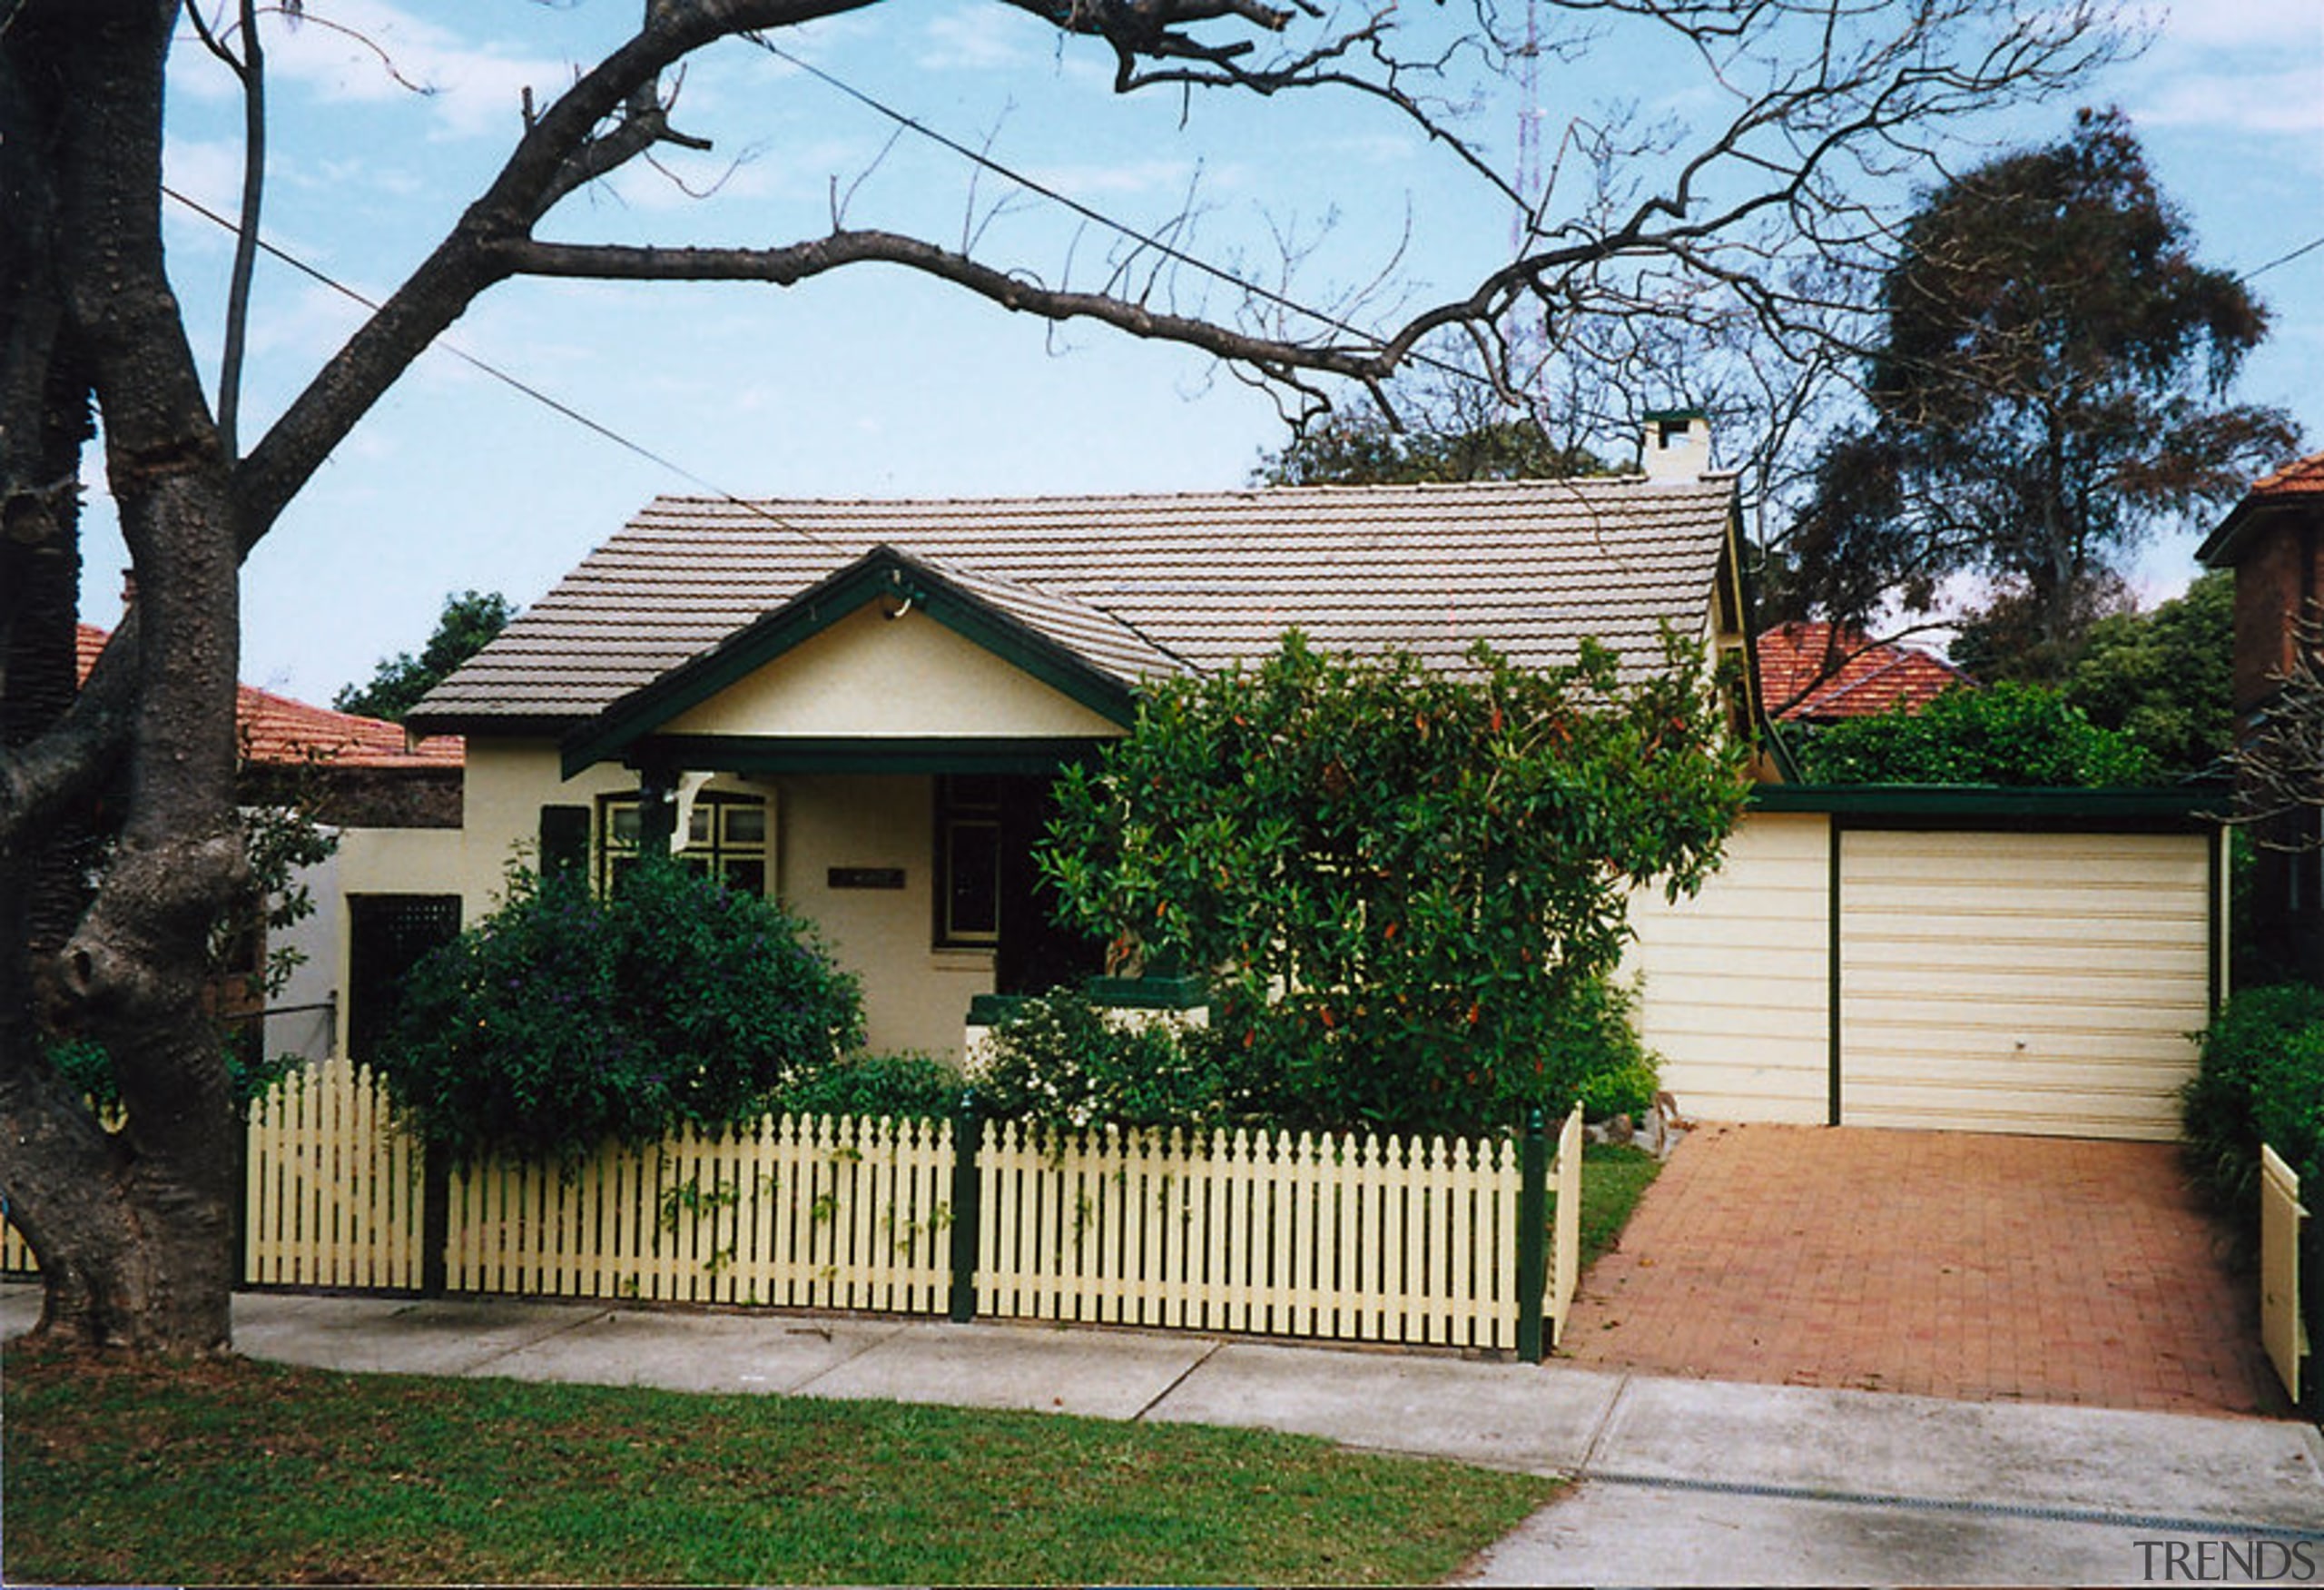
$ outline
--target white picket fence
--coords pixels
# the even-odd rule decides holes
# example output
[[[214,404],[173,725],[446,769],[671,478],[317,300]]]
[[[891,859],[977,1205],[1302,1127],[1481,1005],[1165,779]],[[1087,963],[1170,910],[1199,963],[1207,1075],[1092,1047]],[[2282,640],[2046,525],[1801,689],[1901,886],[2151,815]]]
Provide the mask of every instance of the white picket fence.
[[[1011,1121],[984,1126],[966,1182],[953,1123],[785,1116],[735,1133],[684,1133],[644,1150],[609,1150],[576,1167],[482,1164],[449,1173],[444,1219],[443,1281],[448,1291],[940,1314],[955,1301],[957,1200],[975,1202],[973,1306],[976,1316],[1498,1349],[1517,1346],[1521,1144],[1305,1134],[1118,1131],[1049,1135]],[[423,1284],[423,1156],[368,1072],[334,1062],[291,1078],[251,1112],[244,1278],[251,1284],[409,1291]],[[1552,1223],[1542,1304],[1545,1340],[1554,1344],[1576,1285],[1581,1151],[1579,1111],[1564,1121],[1549,1176]],[[25,1269],[31,1259],[10,1230],[0,1268]]]

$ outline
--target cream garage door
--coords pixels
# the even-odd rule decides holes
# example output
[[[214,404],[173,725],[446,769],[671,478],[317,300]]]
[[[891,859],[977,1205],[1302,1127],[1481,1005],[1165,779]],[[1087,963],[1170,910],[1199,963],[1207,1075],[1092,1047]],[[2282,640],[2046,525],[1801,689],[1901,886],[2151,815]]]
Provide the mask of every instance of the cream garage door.
[[[1847,1124],[2165,1140],[2179,1136],[2176,1091],[2198,1063],[2191,1034],[2206,1022],[2210,991],[2210,841],[2202,835],[1927,833],[1849,829],[1840,835],[1841,1120]]]

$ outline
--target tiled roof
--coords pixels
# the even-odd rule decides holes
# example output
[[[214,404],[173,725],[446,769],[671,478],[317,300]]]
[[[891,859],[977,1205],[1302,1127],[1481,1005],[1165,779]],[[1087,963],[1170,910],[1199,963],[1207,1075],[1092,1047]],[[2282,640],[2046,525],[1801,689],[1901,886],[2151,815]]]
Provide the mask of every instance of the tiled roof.
[[[2197,560],[2208,568],[2234,567],[2248,554],[2255,528],[2281,519],[2283,515],[2311,516],[2324,504],[2324,451],[2293,460],[2258,480],[2196,550]]]
[[[1697,635],[1707,624],[1734,489],[1729,476],[1649,484],[1637,478],[1379,488],[1306,488],[1159,496],[894,501],[656,499],[422,704],[428,723],[568,722],[597,713],[883,544],[932,565],[1000,610],[1125,682],[1261,657],[1294,626],[1322,648],[1366,652],[1400,645],[1441,666],[1457,666],[1479,637],[1528,667],[1571,661],[1583,637],[1595,637],[1642,669],[1658,655],[1660,623]]]
[[[1876,715],[1899,706],[1915,710],[1945,689],[1972,682],[1965,672],[1926,652],[1886,642],[1874,642],[1855,628],[1799,620],[1762,631],[1756,643],[1762,698],[1768,711],[1779,721],[1821,721]]]
[[[2319,452],[2288,464],[2256,481],[2250,489],[2250,496],[2264,498],[2324,496],[2324,452]]]
[[[436,736],[409,746],[404,729],[394,723],[329,710],[245,685],[238,686],[237,721],[246,759],[259,765],[290,765],[313,761],[338,767],[379,768],[460,767],[464,762],[464,741],[457,736]],[[81,624],[76,634],[79,674],[84,680],[109,637],[108,631]]]

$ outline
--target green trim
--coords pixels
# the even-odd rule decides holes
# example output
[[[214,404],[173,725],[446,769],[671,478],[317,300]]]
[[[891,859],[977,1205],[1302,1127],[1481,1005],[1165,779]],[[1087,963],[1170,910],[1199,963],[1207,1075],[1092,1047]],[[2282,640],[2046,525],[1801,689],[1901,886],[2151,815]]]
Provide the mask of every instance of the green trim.
[[[1002,1025],[1014,1018],[1033,996],[1019,994],[980,993],[971,996],[966,1020],[969,1026],[990,1028]]]
[[[1092,1002],[1114,1008],[1182,1011],[1206,1007],[1210,1002],[1209,992],[1203,979],[1194,976],[1151,975],[1137,977],[1094,977],[1085,983],[1085,992]]]
[[[625,755],[663,724],[743,681],[780,657],[880,598],[894,597],[1069,699],[1127,728],[1135,716],[1135,690],[960,586],[934,568],[882,544],[698,657],[616,701],[566,736],[560,750],[566,778],[597,763]]]
[[[1835,1127],[1841,1125],[1844,1034],[1842,1013],[1843,921],[1843,875],[1842,836],[1846,827],[1842,819],[1835,814],[1827,825],[1827,1125]]]
[[[1708,420],[1708,414],[1700,407],[1681,407],[1670,409],[1645,410],[1640,416],[1641,423],[1659,423],[1679,420]]]
[[[829,737],[684,735],[646,736],[631,745],[626,760],[631,763],[662,761],[679,767],[744,775],[809,774],[900,775],[970,774],[1051,775],[1067,764],[1088,759],[1107,742],[1098,738],[1029,736],[981,738]]]
[[[2196,827],[2224,820],[2230,792],[2219,787],[2187,785],[2155,788],[2063,789],[1953,785],[1761,785],[1749,792],[1748,808],[1774,813],[1819,813],[1861,819],[1932,819],[1959,826],[1966,820],[1999,820],[2013,825],[2078,826],[2124,824]]]

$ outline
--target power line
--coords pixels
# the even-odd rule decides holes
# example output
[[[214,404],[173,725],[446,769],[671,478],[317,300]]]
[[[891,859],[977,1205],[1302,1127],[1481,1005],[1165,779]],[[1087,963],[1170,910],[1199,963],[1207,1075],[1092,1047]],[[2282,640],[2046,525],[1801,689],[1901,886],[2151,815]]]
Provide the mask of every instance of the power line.
[[[2279,257],[2242,273],[2240,280],[2248,281],[2267,272],[2302,257],[2324,246],[2324,236],[2319,236]]]
[[[1343,319],[1246,279],[1189,252],[1152,233],[1116,219],[1088,204],[1019,171],[897,109],[753,32],[742,35],[765,52],[800,70],[901,127],[934,143],[975,165],[1164,256],[1245,293],[1369,343],[1378,342],[1376,335]],[[1406,357],[1445,373],[1490,385],[1473,372],[1414,349]]]

